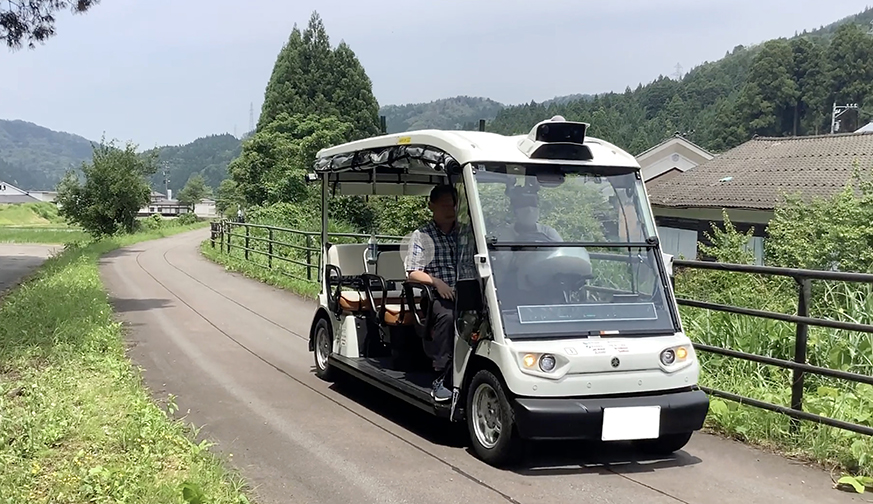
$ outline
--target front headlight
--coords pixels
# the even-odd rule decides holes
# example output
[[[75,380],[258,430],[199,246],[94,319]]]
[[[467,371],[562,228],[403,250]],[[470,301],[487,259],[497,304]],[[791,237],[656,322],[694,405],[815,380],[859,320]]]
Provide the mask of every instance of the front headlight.
[[[669,369],[673,368],[682,367],[686,363],[690,361],[693,357],[691,350],[688,345],[682,345],[664,349],[660,354],[660,361],[663,366]]]
[[[535,374],[539,374],[554,375],[561,365],[566,363],[566,359],[561,358],[553,354],[547,353],[534,353],[529,352],[520,354],[520,366],[523,371],[529,372]]]

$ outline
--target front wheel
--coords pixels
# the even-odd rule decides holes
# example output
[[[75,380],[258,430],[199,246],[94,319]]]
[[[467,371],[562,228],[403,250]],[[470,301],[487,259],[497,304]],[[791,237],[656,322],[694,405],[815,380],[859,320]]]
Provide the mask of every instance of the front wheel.
[[[515,430],[514,414],[501,381],[489,370],[480,370],[473,376],[467,396],[467,425],[472,445],[477,455],[484,461],[493,466],[502,466],[515,460],[520,452],[520,441]]]
[[[688,442],[692,436],[693,432],[685,432],[687,433],[670,434],[662,436],[656,439],[652,439],[638,440],[633,443],[643,452],[655,455],[669,455],[683,448]]]
[[[328,364],[328,357],[331,352],[333,344],[332,332],[329,321],[321,317],[316,324],[314,334],[314,354],[316,374],[320,379],[327,381],[333,381],[334,377],[334,369]]]

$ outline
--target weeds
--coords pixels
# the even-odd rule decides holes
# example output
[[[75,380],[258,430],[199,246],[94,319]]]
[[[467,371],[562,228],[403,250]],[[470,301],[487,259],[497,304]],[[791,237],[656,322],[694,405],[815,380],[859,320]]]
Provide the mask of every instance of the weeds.
[[[122,326],[116,322],[98,274],[97,260],[102,254],[124,245],[198,228],[202,225],[172,227],[67,247],[63,253],[47,261],[32,279],[4,298],[0,307],[0,468],[0,503],[161,502],[195,502],[232,503],[247,502],[241,480],[224,468],[221,461],[210,453],[208,442],[194,443],[194,434],[181,423],[167,417],[176,409],[172,405],[166,413],[151,400],[123,350]]]

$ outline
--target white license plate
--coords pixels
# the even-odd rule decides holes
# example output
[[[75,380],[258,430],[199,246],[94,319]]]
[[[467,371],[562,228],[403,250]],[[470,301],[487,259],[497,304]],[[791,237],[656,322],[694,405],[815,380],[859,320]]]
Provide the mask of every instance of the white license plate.
[[[643,407],[628,407],[604,408],[603,412],[602,441],[613,441],[643,439],[654,439],[659,437],[660,425],[660,406],[647,406]]]

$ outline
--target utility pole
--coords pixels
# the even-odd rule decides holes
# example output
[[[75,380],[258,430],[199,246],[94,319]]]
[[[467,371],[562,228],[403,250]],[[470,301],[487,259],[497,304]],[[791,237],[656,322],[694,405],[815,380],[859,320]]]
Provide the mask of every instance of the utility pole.
[[[254,126],[254,115],[253,102],[250,102],[249,132],[254,131],[255,127]]]
[[[839,128],[839,122],[837,119],[849,110],[857,110],[859,107],[857,103],[848,104],[844,105],[838,105],[834,101],[832,111],[831,134],[834,134]]]

